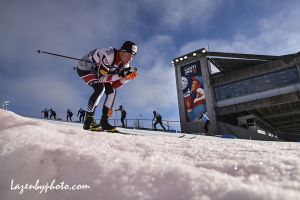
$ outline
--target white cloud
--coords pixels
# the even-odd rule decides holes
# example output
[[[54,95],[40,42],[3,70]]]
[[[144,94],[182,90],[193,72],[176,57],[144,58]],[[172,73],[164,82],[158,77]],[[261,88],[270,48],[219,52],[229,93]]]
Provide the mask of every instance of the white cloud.
[[[197,25],[198,26],[204,25],[214,14],[222,4],[222,2],[217,0],[191,0],[187,1],[183,0],[163,0],[165,1],[157,0],[150,0],[152,1],[147,1],[154,11],[159,11],[158,15],[162,16],[159,22],[158,20],[158,24],[169,28],[176,29],[180,28],[180,26],[187,23],[193,26]]]
[[[215,40],[203,39],[198,40],[189,42],[183,46],[180,50],[180,55],[185,54],[209,45],[210,51],[233,52],[241,53],[260,54],[280,55],[298,52],[300,50],[299,46],[300,42],[300,25],[299,27],[296,20],[300,15],[299,9],[294,9],[295,7],[288,10],[285,10],[267,18],[259,20],[256,24],[257,30],[257,34],[253,36],[249,36],[240,32],[235,33],[231,38],[227,39],[219,39]]]
[[[131,91],[130,100],[133,104],[132,105],[138,107],[136,108],[141,108],[149,110],[158,109],[167,109],[173,106],[177,101],[176,93],[175,76],[174,70],[170,69],[166,66],[161,67],[157,66],[149,70],[142,72],[136,81],[128,87],[128,91]]]
[[[31,0],[30,2],[14,1],[7,1],[0,9],[0,23],[2,27],[0,41],[1,45],[0,52],[1,56],[13,59],[15,55],[20,52],[25,53],[32,50],[32,48],[41,48],[47,50],[64,52],[69,54],[75,51],[77,55],[82,55],[93,48],[109,45],[119,45],[122,40],[120,36],[120,30],[131,24],[130,27],[134,27],[131,20],[136,17],[136,7],[131,5],[126,5],[126,2],[120,1],[105,1],[93,2],[71,1],[59,1]],[[126,36],[130,37],[136,34],[126,30]],[[114,10],[120,10],[123,9],[126,14],[119,12],[114,12]],[[116,41],[114,38],[120,38],[120,41]]]

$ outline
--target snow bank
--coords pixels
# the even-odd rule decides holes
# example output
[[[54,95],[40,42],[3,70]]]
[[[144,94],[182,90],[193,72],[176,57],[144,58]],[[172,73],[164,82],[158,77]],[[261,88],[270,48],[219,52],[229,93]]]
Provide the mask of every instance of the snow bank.
[[[172,137],[156,134],[144,136],[125,135],[108,133],[99,133],[84,131],[80,125],[32,119],[19,116],[11,112],[0,110],[0,199],[26,199],[30,200],[41,199],[71,199],[132,200],[136,199],[145,200],[194,200],[198,199],[209,200],[217,200],[226,199],[230,200],[285,199],[300,199],[300,143],[273,142],[241,140],[234,140],[202,136],[194,139]],[[24,189],[21,193],[21,187],[40,185],[52,185],[57,187],[46,190]],[[67,189],[62,186],[89,185],[89,189],[75,190]],[[57,185],[61,185],[60,189]]]

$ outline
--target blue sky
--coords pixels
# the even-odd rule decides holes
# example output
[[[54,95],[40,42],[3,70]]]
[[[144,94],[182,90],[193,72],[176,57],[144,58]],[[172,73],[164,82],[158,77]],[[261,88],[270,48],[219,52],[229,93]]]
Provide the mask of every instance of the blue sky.
[[[279,55],[298,52],[300,48],[300,28],[298,20],[300,15],[300,1],[258,0],[247,1],[239,0],[135,0],[112,0],[108,1],[96,0],[81,1],[77,0],[2,0],[0,10],[0,100],[9,99],[11,103],[9,107],[14,112],[28,116],[41,116],[41,111],[45,108],[53,108],[61,118],[65,118],[68,107],[76,114],[80,107],[86,108],[88,99],[92,92],[91,88],[83,83],[73,68],[78,63],[74,61],[46,55],[38,55],[35,50],[39,49],[76,57],[81,57],[94,48],[111,47],[119,48],[124,41],[131,40],[137,43],[139,51],[132,65],[138,67],[139,77],[118,90],[115,106],[123,105],[128,112],[128,118],[136,118],[141,114],[146,118],[152,118],[152,111],[156,110],[163,115],[164,119],[179,120],[175,75],[170,61],[176,57],[209,45],[210,51],[217,51]]]

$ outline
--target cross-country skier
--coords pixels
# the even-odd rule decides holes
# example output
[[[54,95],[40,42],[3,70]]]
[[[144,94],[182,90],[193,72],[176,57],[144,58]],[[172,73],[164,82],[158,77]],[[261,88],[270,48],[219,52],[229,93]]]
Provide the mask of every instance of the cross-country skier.
[[[50,118],[51,120],[53,116],[55,120],[56,118],[56,113],[52,108],[49,110],[51,114],[50,113]]]
[[[48,120],[48,111],[46,107],[42,112],[44,114],[44,118],[47,118]]]
[[[85,61],[80,61],[77,70],[78,74],[83,81],[87,84],[93,88],[94,92],[90,97],[88,103],[86,118],[84,122],[83,129],[88,130],[94,131],[109,130],[115,130],[115,127],[108,123],[108,117],[112,117],[112,109],[114,102],[116,94],[116,89],[131,80],[137,78],[137,71],[129,65],[137,51],[137,47],[134,42],[129,41],[125,41],[120,49],[111,48],[102,48],[93,50],[81,59]],[[106,96],[102,110],[102,116],[100,122],[100,124],[96,124],[94,120],[94,113],[100,99],[104,92]],[[86,60],[90,62],[85,62]]]
[[[126,114],[127,114],[125,110],[121,104],[119,107],[120,108],[114,111],[121,111],[121,117],[122,127],[125,128],[126,127],[125,122]]]
[[[67,111],[67,121],[69,121],[69,118],[72,123],[72,118],[73,114],[69,108]]]
[[[84,121],[85,116],[86,112],[86,111],[81,108],[80,108],[77,114],[77,117],[79,114],[79,119],[80,123],[83,123]]]
[[[158,113],[155,111],[153,111],[154,117],[152,121],[156,120],[153,125],[155,129],[156,130],[157,130],[156,125],[159,124],[160,124],[162,128],[166,131],[165,127],[163,125],[162,120],[162,116]]]

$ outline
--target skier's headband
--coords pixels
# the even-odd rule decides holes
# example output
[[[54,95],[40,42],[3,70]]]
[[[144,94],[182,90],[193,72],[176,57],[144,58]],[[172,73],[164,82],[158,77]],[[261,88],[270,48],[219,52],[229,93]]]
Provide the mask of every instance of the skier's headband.
[[[125,42],[124,42],[120,50],[120,51],[129,53],[133,55],[136,55],[137,51],[137,47],[136,44],[131,41],[127,41]]]

